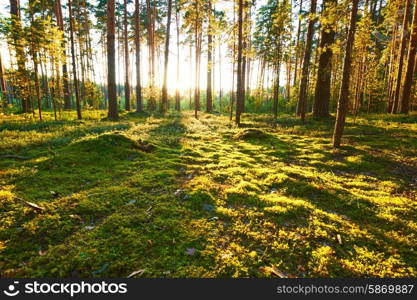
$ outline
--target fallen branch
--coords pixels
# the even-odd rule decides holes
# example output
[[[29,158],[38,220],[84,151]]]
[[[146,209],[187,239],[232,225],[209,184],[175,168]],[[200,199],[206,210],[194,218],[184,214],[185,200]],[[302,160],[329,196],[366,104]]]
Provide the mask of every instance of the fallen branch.
[[[127,278],[131,278],[137,275],[139,275],[139,276],[143,274],[145,271],[145,269],[141,269],[136,271],[135,271],[131,273],[131,274],[127,276]]]
[[[37,204],[27,201],[24,200],[24,199],[14,196],[15,199],[21,202],[27,206],[34,209],[38,211],[44,211],[45,209],[46,208],[37,205]]]

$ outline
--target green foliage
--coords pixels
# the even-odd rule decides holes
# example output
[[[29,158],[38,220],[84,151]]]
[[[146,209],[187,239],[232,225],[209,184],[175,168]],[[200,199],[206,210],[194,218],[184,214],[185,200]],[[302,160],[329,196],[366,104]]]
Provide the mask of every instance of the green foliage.
[[[273,63],[274,65],[282,59],[283,55],[282,47],[290,42],[291,36],[291,7],[289,1],[284,1],[280,2],[275,0],[269,0],[267,4],[260,7],[257,15],[256,30],[254,34],[254,47],[259,55],[267,61]]]

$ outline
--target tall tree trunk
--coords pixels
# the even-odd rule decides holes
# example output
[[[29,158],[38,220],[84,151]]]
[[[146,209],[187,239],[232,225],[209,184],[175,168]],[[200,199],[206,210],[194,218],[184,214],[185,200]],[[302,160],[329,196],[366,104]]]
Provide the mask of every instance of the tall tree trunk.
[[[221,36],[220,34],[218,39],[219,41],[218,50],[219,66],[218,70],[219,68],[219,109],[220,115],[222,112],[222,70],[221,68],[222,64],[221,41]]]
[[[121,39],[120,27],[119,25],[120,21],[120,17],[116,14],[115,19],[115,24],[117,31],[117,37],[115,37],[115,40],[117,44],[115,46],[117,58],[117,65],[116,86],[116,93],[118,101],[118,104],[121,99],[123,86],[119,83],[122,81],[121,69],[122,71],[121,64],[121,60],[123,57],[123,49],[121,45],[122,44]]]
[[[352,6],[349,29],[346,46],[343,69],[343,74],[342,81],[338,103],[336,120],[333,137],[333,147],[340,147],[342,134],[344,129],[346,116],[348,107],[349,97],[349,83],[352,59],[351,55],[355,37],[356,25],[356,21],[358,8],[358,4],[359,0],[352,0]]]
[[[266,61],[262,56],[260,59],[261,60],[258,65],[257,85],[256,102],[256,112],[258,111],[259,105],[262,99],[263,95],[263,90],[265,77]]]
[[[93,60],[93,55],[91,39],[90,32],[90,25],[89,21],[85,21],[87,22],[84,22],[85,42],[85,48],[87,72],[87,78],[88,82],[92,85],[94,85],[95,81],[95,73],[93,65],[94,65]],[[86,0],[84,0],[83,3],[83,10],[84,20],[89,20],[89,13]],[[89,94],[88,95],[92,106],[95,107],[96,103],[94,101],[94,90],[95,89],[91,88],[88,90]],[[98,109],[98,104],[97,107]]]
[[[90,23],[87,21],[84,22],[85,41],[86,55],[87,75],[88,81],[93,82],[94,82],[95,78],[95,74],[93,66],[93,54],[91,41],[90,30]],[[87,1],[83,0],[83,10],[84,20],[89,20],[89,11],[87,5]],[[94,95],[92,89],[89,90],[90,94],[89,95],[90,99],[93,99]]]
[[[108,0],[107,3],[107,50],[108,74],[108,83],[109,103],[108,118],[112,120],[118,120],[118,113],[116,87],[116,81],[115,74],[116,76],[115,63],[115,4],[114,0]]]
[[[50,99],[49,80],[47,66],[45,63],[45,67],[41,59],[39,62],[39,64],[41,72],[41,85],[43,93],[45,97],[45,106],[48,110],[50,107],[50,102],[49,104]],[[46,59],[45,55],[43,55],[44,59]]]
[[[403,90],[400,105],[400,112],[406,114],[409,112],[410,100],[412,89],[413,79],[415,72],[414,73],[415,64],[415,60],[417,49],[417,4],[415,4],[414,7],[413,19],[412,30],[409,46],[407,62],[407,67],[404,81]]]
[[[58,90],[57,86],[58,84],[58,74],[55,78],[55,73],[57,73],[58,69],[58,67],[54,60],[54,58],[51,63],[52,79],[52,86],[51,91],[52,105],[54,113],[54,120],[57,121],[56,99],[58,98],[56,94],[57,94]]]
[[[405,7],[402,30],[402,35],[401,39],[400,50],[398,59],[397,78],[392,109],[391,113],[396,113],[398,112],[400,92],[402,80],[403,65],[406,46],[408,35],[408,21],[411,8],[411,0],[406,0]]]
[[[161,112],[164,113],[167,111],[168,106],[168,102],[167,81],[168,68],[169,50],[170,32],[171,20],[172,0],[168,0],[167,24],[166,35],[165,43],[164,64],[164,74],[162,92],[162,101]]]
[[[124,46],[125,70],[125,107],[126,111],[130,111],[131,110],[130,99],[130,92],[129,71],[129,51],[128,32],[128,28],[127,7],[127,0],[124,0]]]
[[[135,0],[135,40],[136,62],[136,111],[138,112],[142,112],[143,110],[142,87],[141,89],[141,77],[140,66],[141,62],[140,55],[141,57],[140,40],[141,36],[140,19],[140,11],[139,0]]]
[[[191,86],[192,78],[192,73],[193,69],[192,62],[192,43],[190,40],[189,49],[189,53],[190,71],[190,78],[189,95],[189,109],[192,110],[192,84]]]
[[[71,46],[73,74],[74,85],[76,100],[77,117],[78,119],[82,119],[81,108],[81,101],[79,93],[79,83],[77,77],[76,56],[75,52],[74,37],[74,29],[72,9],[72,0],[68,0],[69,17],[70,23],[70,36]]]
[[[289,102],[291,95],[291,81],[292,65],[291,58],[288,58],[287,62],[286,60],[286,74],[287,78],[286,87],[286,97],[285,97]]]
[[[86,92],[86,70],[84,61],[85,55],[85,45],[82,41],[85,35],[81,27],[82,22],[81,17],[82,7],[83,1],[76,1],[75,3],[76,10],[72,12],[76,14],[76,21],[77,26],[73,25],[73,30],[78,30],[76,35],[78,42],[79,57],[78,61],[80,65],[79,71],[80,75],[80,96],[82,105],[86,105],[87,103],[90,105],[87,101]]]
[[[38,67],[39,63],[38,62],[37,55],[34,51],[32,54],[34,66],[34,75],[35,89],[37,102],[38,106],[38,110],[39,118],[40,122],[42,122],[42,108],[41,99],[40,86],[38,72]]]
[[[317,3],[317,0],[311,0],[310,16],[310,20],[309,20],[307,33],[306,44],[304,52],[303,68],[302,69],[301,79],[299,93],[298,105],[300,109],[300,115],[302,120],[305,121],[305,114],[307,102],[307,92],[308,76],[310,63],[312,43],[312,39],[314,34],[314,26],[317,19],[315,16]]]
[[[396,59],[395,51],[397,46],[397,29],[398,25],[397,23],[395,27],[394,25],[393,34],[392,32],[393,39],[391,43],[390,59],[388,73],[388,84],[387,91],[388,99],[387,112],[391,114],[393,103],[393,96],[392,96],[394,89],[393,87],[395,82],[394,77],[394,70]]]
[[[237,58],[237,93],[236,114],[236,118],[235,122],[239,127],[241,123],[241,112],[243,99],[242,98],[243,94],[242,93],[243,85],[242,78],[243,80],[242,72],[243,50],[243,9],[244,5],[243,0],[238,0],[238,42],[237,53],[238,51]]]
[[[1,52],[0,55],[0,89],[3,102],[2,104],[4,111],[6,108],[8,103],[7,98],[7,89],[5,77],[4,70],[3,62]]]
[[[294,81],[293,85],[295,86],[297,83],[298,68],[299,54],[300,53],[299,46],[300,42],[301,24],[301,18],[302,10],[303,0],[300,0],[300,4],[298,18],[297,36],[296,43],[296,50],[295,48],[296,54],[295,64],[294,73]]]
[[[17,61],[18,73],[22,80],[22,85],[18,88],[23,88],[23,86],[30,86],[30,83],[25,80],[27,74],[25,64],[25,53],[24,48],[21,41],[22,33],[21,17],[20,8],[20,0],[10,0],[10,13],[12,20],[12,28],[13,38],[15,46],[16,59]],[[24,91],[16,90],[17,93],[21,100],[22,110],[25,114],[30,111],[30,98],[25,95]]]
[[[333,54],[331,46],[334,42],[335,37],[334,24],[330,24],[326,25],[322,24],[320,47],[320,53],[319,64],[317,73],[317,77],[315,89],[315,98],[313,106],[313,117],[327,117],[329,114],[329,107],[331,92],[331,62]],[[328,7],[336,4],[338,0],[323,0],[323,11],[325,12]]]
[[[242,79],[241,80],[242,84],[241,89],[242,89],[241,94],[241,99],[242,99],[240,103],[241,107],[240,108],[240,114],[244,113],[245,111],[246,93],[246,86],[245,88],[246,80],[247,58],[247,53],[248,37],[247,35],[249,30],[248,26],[249,10],[248,8],[249,2],[248,0],[244,0],[243,7],[243,25],[242,23],[243,32],[242,39],[243,37],[242,46],[242,71],[241,75]]]
[[[194,106],[195,118],[198,118],[198,112],[200,109],[200,69],[201,47],[201,39],[200,24],[200,20],[199,9],[200,11],[199,3],[197,0],[195,3],[196,15],[194,27],[195,25],[195,33],[194,31],[195,39],[195,64],[196,62],[195,69],[195,79],[194,102]]]
[[[150,93],[148,105],[150,111],[155,110],[156,103],[155,96],[156,91],[155,90],[155,48],[154,33],[155,31],[154,20],[156,16],[154,15],[155,9],[152,8],[150,0],[146,0],[147,9],[148,25],[148,36],[149,58],[149,80],[150,84],[149,85]]]
[[[247,54],[250,53],[252,41],[252,35],[251,28],[252,30],[251,21],[251,8],[250,3],[248,0],[246,4],[247,9],[246,20],[246,33],[247,31],[246,46],[247,50],[245,52],[246,67],[245,84],[244,82],[245,88],[245,99],[244,99],[246,102],[246,98],[250,97],[251,93],[250,87],[251,73],[252,64],[251,57]],[[246,107],[244,102],[243,108],[243,112],[245,112]]]
[[[177,54],[176,79],[177,81],[175,95],[175,108],[178,112],[179,111],[181,110],[180,99],[180,92],[178,84],[180,79],[179,72],[180,74],[180,27],[179,10],[180,8],[176,6],[175,11],[176,9],[175,19],[176,17],[176,26],[177,50]]]
[[[357,74],[357,79],[355,95],[354,102],[353,110],[354,118],[355,122],[360,109],[360,107],[362,103],[364,87],[364,78],[366,71],[366,49],[362,49],[363,53],[364,53],[362,59],[359,64],[359,67],[357,71],[358,75]]]
[[[236,0],[233,0],[233,29],[232,40],[233,44],[232,61],[232,85],[230,93],[230,121],[232,121],[233,115],[233,111],[235,100],[235,66],[236,46],[236,41],[235,43],[236,35],[235,31],[236,19]]]
[[[65,50],[66,46],[66,43],[64,38],[62,41],[62,57],[63,62],[62,67],[62,78],[64,86],[64,109],[71,109],[71,97],[69,91],[68,75],[67,58],[67,54]],[[55,0],[55,14],[57,22],[59,29],[62,31],[63,35],[65,31],[64,26],[64,21],[62,15],[61,0]]]
[[[274,69],[275,69],[275,81],[273,85],[273,110],[274,120],[276,120],[278,116],[278,106],[279,100],[280,80],[280,76],[281,62],[279,57],[278,60],[278,61]],[[278,49],[278,58],[280,55],[280,49]]]
[[[207,50],[207,78],[206,99],[206,111],[207,113],[211,113],[213,108],[212,91],[212,69],[213,65],[212,56],[213,47],[212,30],[211,22],[212,16],[212,7],[211,0],[208,0],[208,24],[207,43],[208,41]]]

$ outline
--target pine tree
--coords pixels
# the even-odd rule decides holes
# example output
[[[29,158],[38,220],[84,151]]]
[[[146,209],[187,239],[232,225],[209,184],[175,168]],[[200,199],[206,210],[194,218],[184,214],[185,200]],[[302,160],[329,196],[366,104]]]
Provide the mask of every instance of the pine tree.
[[[415,60],[417,49],[417,4],[415,4],[414,7],[413,20],[411,38],[410,38],[408,54],[406,71],[402,93],[400,104],[400,112],[404,114],[408,114],[412,87],[415,71],[415,64],[416,60]]]
[[[108,118],[112,120],[118,120],[118,110],[116,90],[116,83],[115,52],[115,4],[114,0],[108,0],[107,3],[107,51],[108,73],[108,87],[109,101]]]
[[[127,4],[127,0],[124,0],[124,18],[123,22],[124,26],[124,47],[125,69],[125,109],[129,112],[131,108],[130,105],[130,92],[129,71],[129,52],[128,31],[128,19]]]
[[[77,115],[78,119],[82,119],[81,106],[81,101],[79,91],[79,82],[77,76],[77,72],[76,55],[75,51],[74,30],[74,24],[73,13],[72,0],[68,0],[69,17],[70,29],[70,42],[71,46],[72,62],[72,71],[73,75],[74,87],[76,99],[76,105]]]
[[[208,14],[207,19],[208,17],[207,38],[207,77],[206,100],[206,111],[207,113],[211,113],[213,108],[212,91],[212,73],[213,63],[212,54],[213,50],[212,21],[212,7],[211,0],[208,0]]]
[[[140,42],[141,36],[140,15],[140,11],[139,0],[135,0],[135,42],[136,64],[136,112],[142,112],[143,110],[142,87],[141,86],[141,51]]]
[[[408,37],[408,21],[411,8],[411,0],[406,0],[404,10],[401,41],[400,46],[398,60],[398,65],[396,75],[396,83],[395,87],[394,92],[393,104],[391,113],[398,113],[399,103],[400,91],[402,84],[402,76],[404,61],[404,57],[406,45]]]
[[[300,112],[301,119],[304,121],[305,117],[307,101],[307,83],[310,64],[311,53],[312,45],[312,41],[314,33],[314,26],[317,19],[315,15],[316,13],[317,0],[311,0],[310,14],[307,32],[306,43],[304,54],[303,64],[301,77],[300,82],[298,105]]]
[[[326,22],[322,22],[320,45],[320,54],[315,91],[315,95],[313,107],[313,117],[327,117],[329,114],[329,107],[331,91],[331,62],[333,53],[331,48],[335,38],[335,23],[328,20],[323,20]],[[335,17],[327,15],[326,14],[332,6],[336,4],[336,0],[323,0],[323,8],[322,19],[327,18],[331,19]]]
[[[168,68],[169,50],[170,34],[171,20],[172,0],[168,0],[167,22],[166,31],[165,45],[164,62],[164,74],[162,92],[162,99],[161,112],[164,113],[167,111],[168,107],[168,102],[167,81]]]
[[[343,74],[339,98],[338,103],[336,121],[334,129],[333,140],[333,147],[340,147],[341,143],[341,139],[344,129],[346,116],[348,107],[349,95],[349,82],[351,69],[352,55],[352,50],[354,42],[357,18],[358,4],[359,0],[352,0],[352,5],[349,28],[346,45],[344,61],[343,70]]]

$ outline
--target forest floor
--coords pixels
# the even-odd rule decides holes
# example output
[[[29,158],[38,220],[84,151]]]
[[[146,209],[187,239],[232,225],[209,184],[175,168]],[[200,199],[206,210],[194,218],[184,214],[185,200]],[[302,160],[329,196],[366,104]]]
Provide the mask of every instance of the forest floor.
[[[304,124],[291,116],[280,116],[277,126],[273,128],[269,115],[244,115],[244,128],[237,128],[225,117],[203,114],[196,121],[191,112],[171,113],[166,117],[151,117],[134,113],[124,114],[119,122],[102,121],[105,111],[88,112],[84,121],[73,120],[74,115],[66,115],[67,121],[27,121],[16,115],[0,122],[0,277],[125,277],[137,270],[136,277],[388,277],[417,276],[417,115],[405,116],[372,115],[348,121],[344,138],[345,146],[335,151],[330,144],[334,120],[319,121],[310,119]]]

